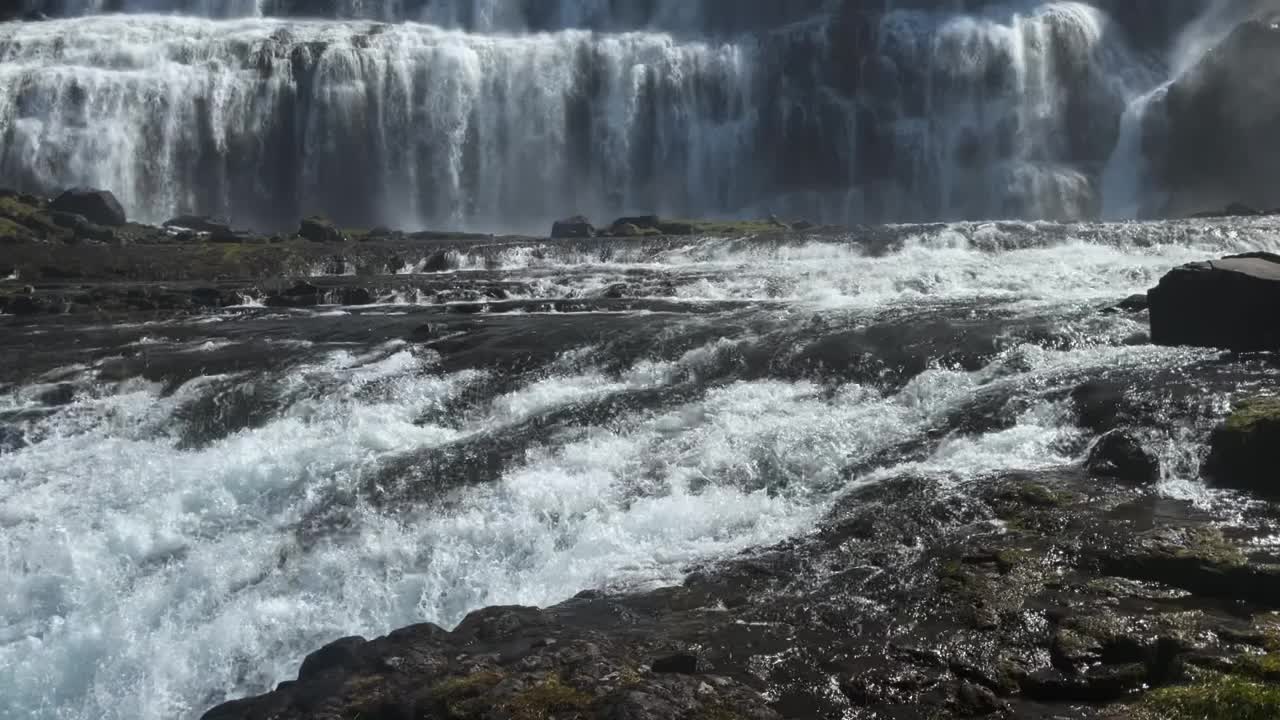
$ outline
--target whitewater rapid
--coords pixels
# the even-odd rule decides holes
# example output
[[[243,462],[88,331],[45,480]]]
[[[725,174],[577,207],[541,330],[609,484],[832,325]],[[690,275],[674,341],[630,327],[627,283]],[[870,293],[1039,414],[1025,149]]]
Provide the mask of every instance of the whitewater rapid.
[[[1143,318],[1099,311],[1128,293],[1143,291],[1172,265],[1229,251],[1278,248],[1277,234],[1266,225],[1039,226],[1030,235],[981,224],[919,228],[890,253],[870,254],[842,239],[711,242],[649,256],[594,258],[512,251],[500,273],[528,279],[548,297],[645,277],[686,309],[680,312],[558,313],[481,317],[439,342],[409,342],[412,328],[449,317],[431,305],[279,312],[249,306],[201,319],[68,328],[95,345],[49,356],[44,367],[0,378],[0,424],[20,430],[26,446],[0,455],[0,718],[193,718],[217,702],[268,688],[291,677],[302,657],[330,639],[428,621],[451,627],[469,611],[491,604],[550,605],[589,589],[634,589],[678,582],[691,567],[812,531],[835,500],[852,488],[903,473],[925,473],[959,488],[992,472],[1051,467],[1075,461],[1084,450],[1063,388],[1102,373],[1195,375],[1213,353],[1148,346]],[[1149,432],[1166,457],[1165,492],[1192,499],[1205,495],[1194,456],[1209,428],[1173,421]],[[975,397],[1006,397],[1007,426],[973,429],[965,423]],[[59,327],[3,325],[5,348],[40,342]],[[467,470],[504,443],[516,443],[494,474],[466,482]],[[903,333],[868,354],[844,349],[844,339],[878,333]],[[918,457],[891,460],[893,450],[942,434]],[[70,385],[70,403],[49,403],[49,391]],[[970,340],[991,336],[990,348],[970,352]],[[463,282],[473,269],[448,270]]]

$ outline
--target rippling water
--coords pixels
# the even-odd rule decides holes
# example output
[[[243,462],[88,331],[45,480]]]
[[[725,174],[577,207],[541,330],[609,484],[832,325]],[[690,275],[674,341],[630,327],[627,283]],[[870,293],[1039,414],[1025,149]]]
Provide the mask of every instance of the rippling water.
[[[1072,461],[1083,450],[1065,393],[1088,378],[1118,377],[1139,393],[1147,382],[1174,376],[1210,407],[1226,398],[1213,378],[1227,371],[1258,381],[1266,372],[1218,367],[1213,352],[1147,346],[1145,316],[1100,311],[1186,260],[1279,244],[1276,227],[1258,223],[1082,226],[957,225],[889,228],[898,240],[871,253],[855,238],[713,241],[663,249],[619,242],[602,258],[565,245],[510,248],[483,261],[463,254],[445,274],[461,286],[494,275],[524,283],[531,297],[591,297],[620,282],[641,298],[632,311],[463,313],[419,303],[287,312],[248,307],[194,319],[103,323],[85,317],[0,322],[0,426],[9,442],[0,459],[0,717],[191,718],[222,699],[262,690],[292,676],[302,657],[330,638],[356,633],[373,636],[416,621],[456,624],[467,611],[493,603],[552,604],[589,588],[639,588],[680,581],[685,568],[807,532],[845,490],[911,469],[962,482],[996,470],[1047,467]],[[1203,496],[1196,456],[1210,426],[1183,414],[1146,431],[1165,455],[1164,492],[1193,499]],[[922,457],[893,452],[927,436],[943,439]]]

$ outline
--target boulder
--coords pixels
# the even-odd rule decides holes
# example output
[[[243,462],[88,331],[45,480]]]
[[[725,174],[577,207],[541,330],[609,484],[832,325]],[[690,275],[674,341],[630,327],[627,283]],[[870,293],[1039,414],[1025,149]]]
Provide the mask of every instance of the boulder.
[[[325,218],[317,216],[302,219],[298,232],[298,236],[309,241],[321,243],[338,242],[345,242],[346,238],[343,234],[332,222]]]
[[[632,224],[625,224],[621,225],[616,225],[611,228],[610,234],[616,237],[637,237],[641,235],[643,231],[640,227]]]
[[[594,237],[596,233],[595,229],[587,218],[580,215],[554,222],[551,235],[552,239],[566,239],[589,238]]]
[[[0,425],[0,454],[14,452],[27,446],[25,434],[17,428],[5,425]]]
[[[125,211],[113,194],[109,191],[84,188],[75,188],[66,191],[53,200],[50,206],[50,210],[83,216],[90,223],[110,227],[117,227],[125,225],[127,221]]]
[[[1148,295],[1152,342],[1158,345],[1211,347],[1243,352],[1280,349],[1280,320],[1273,314],[1280,301],[1280,256],[1267,253],[1253,253],[1185,265],[1166,274]]]
[[[1117,308],[1123,311],[1132,312],[1139,312],[1147,310],[1149,305],[1149,300],[1147,294],[1135,294],[1129,296],[1118,304]]]
[[[1210,453],[1203,467],[1203,474],[1216,486],[1250,491],[1263,498],[1280,500],[1280,473],[1276,472],[1280,464],[1280,397],[1259,397],[1242,402],[1228,418],[1211,436]]]
[[[1107,433],[1098,440],[1090,451],[1085,467],[1093,477],[1109,479],[1132,485],[1152,485],[1160,480],[1160,465],[1158,460],[1144,449],[1140,442],[1128,432],[1121,430],[1116,430]]]

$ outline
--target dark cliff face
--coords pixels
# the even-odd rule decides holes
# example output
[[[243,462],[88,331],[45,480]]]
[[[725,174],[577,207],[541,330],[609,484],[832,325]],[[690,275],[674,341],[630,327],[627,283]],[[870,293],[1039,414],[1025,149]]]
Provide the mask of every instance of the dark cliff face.
[[[1280,16],[1255,19],[1236,28],[1195,66],[1173,83],[1160,107],[1151,115],[1148,130],[1148,151],[1154,162],[1156,175],[1167,198],[1161,212],[1181,215],[1239,202],[1264,210],[1280,205],[1280,89]]]

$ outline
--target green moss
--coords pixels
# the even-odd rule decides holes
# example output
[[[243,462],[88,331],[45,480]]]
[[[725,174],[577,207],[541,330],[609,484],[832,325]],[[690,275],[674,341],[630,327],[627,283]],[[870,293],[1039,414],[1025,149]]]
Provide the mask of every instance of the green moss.
[[[1272,652],[1265,655],[1245,658],[1240,664],[1240,672],[1251,677],[1270,682],[1280,682],[1280,652]]]
[[[1280,397],[1258,397],[1243,401],[1227,419],[1226,428],[1229,432],[1238,433],[1252,433],[1261,422],[1280,422]]]
[[[543,682],[516,695],[507,706],[513,720],[544,720],[554,717],[584,717],[592,702],[592,696],[564,684],[560,679],[553,676],[548,678]]]
[[[1058,508],[1073,502],[1076,498],[1075,494],[1064,491],[1057,491],[1038,483],[1029,482],[1020,484],[1011,490],[1007,497],[1031,506],[1043,508]]]
[[[1247,558],[1239,548],[1227,541],[1219,529],[1210,527],[1202,527],[1188,533],[1185,546],[1173,552],[1176,557],[1204,560],[1218,565],[1239,566],[1246,564]]]
[[[32,234],[29,229],[24,226],[5,217],[0,217],[0,238],[7,238],[26,239],[30,238]]]
[[[1005,548],[995,552],[995,559],[998,567],[1002,573],[1008,573],[1020,566],[1030,563],[1034,557],[1033,553],[1019,548]]]
[[[1164,688],[1150,692],[1143,699],[1140,706],[1150,718],[1164,720],[1274,720],[1280,717],[1280,685],[1260,683],[1229,676],[1219,676],[1196,685]]]
[[[454,720],[464,720],[481,716],[490,704],[486,700],[486,695],[505,678],[501,673],[487,671],[481,671],[469,675],[450,678],[432,687],[429,693],[444,712],[444,717]]]

